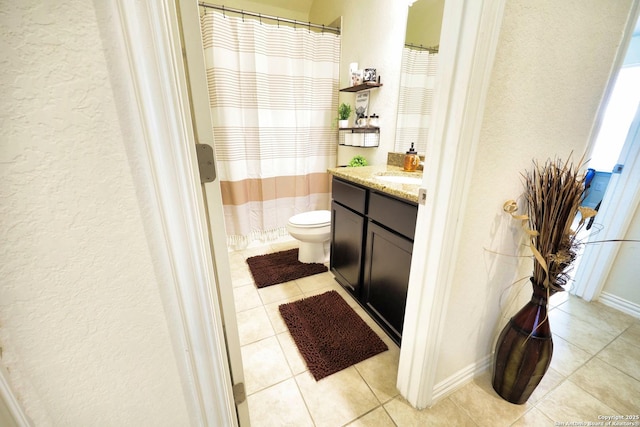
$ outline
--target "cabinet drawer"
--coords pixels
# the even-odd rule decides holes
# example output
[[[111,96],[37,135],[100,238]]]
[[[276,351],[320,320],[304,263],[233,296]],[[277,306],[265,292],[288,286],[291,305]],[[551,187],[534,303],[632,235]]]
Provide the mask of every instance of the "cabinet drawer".
[[[414,239],[417,211],[417,206],[409,203],[371,191],[368,208],[368,214],[369,218],[380,224],[385,226],[412,240]]]
[[[347,182],[334,178],[332,184],[332,196],[333,200],[341,204],[362,214],[366,214],[366,204],[367,190],[361,187],[347,183]]]

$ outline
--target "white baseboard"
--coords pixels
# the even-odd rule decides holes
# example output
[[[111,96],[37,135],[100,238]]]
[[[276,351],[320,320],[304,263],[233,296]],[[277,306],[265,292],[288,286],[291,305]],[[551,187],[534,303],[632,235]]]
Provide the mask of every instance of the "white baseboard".
[[[602,292],[599,297],[598,301],[605,305],[616,309],[632,316],[640,319],[640,305],[621,298],[614,295],[606,292]]]
[[[493,358],[493,354],[489,354],[478,361],[469,365],[435,385],[433,393],[433,403],[434,403],[454,392],[474,378],[483,373],[491,366]]]

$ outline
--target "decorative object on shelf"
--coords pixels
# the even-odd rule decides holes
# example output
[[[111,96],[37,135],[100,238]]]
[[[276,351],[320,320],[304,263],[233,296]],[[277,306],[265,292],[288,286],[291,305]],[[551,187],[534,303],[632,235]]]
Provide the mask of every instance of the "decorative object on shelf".
[[[351,167],[358,167],[367,166],[368,164],[367,160],[362,156],[360,155],[356,155],[350,160],[349,165]]]
[[[352,86],[362,85],[363,81],[363,70],[356,70],[351,73],[351,82]]]
[[[368,126],[370,127],[363,127],[341,128],[339,130],[339,145],[363,147],[378,147],[380,138],[380,128]]]
[[[353,76],[358,70],[358,63],[356,62],[351,62],[349,66],[349,76],[348,74],[352,86],[354,85]]]
[[[366,117],[369,104],[369,92],[361,92],[356,95],[356,102],[355,106],[356,122],[357,124],[361,118],[362,119]],[[367,125],[364,122],[363,125]]]
[[[578,233],[587,221],[596,214],[595,210],[581,206],[585,193],[584,173],[580,171],[582,159],[576,167],[572,162],[549,160],[543,165],[534,162],[533,169],[524,174],[524,201],[527,211],[526,215],[517,215],[517,203],[513,200],[506,201],[503,209],[516,220],[520,220],[529,240],[528,245],[533,254],[534,267],[531,279],[533,294],[531,299],[506,325],[499,336],[495,350],[492,383],[494,390],[503,398],[511,403],[522,404],[526,402],[545,374],[551,361],[553,345],[547,310],[548,299],[552,295],[563,290],[569,280],[569,275],[579,244]],[[576,229],[571,229],[578,212],[581,216]]]
[[[376,68],[365,68],[363,74],[363,82],[376,82],[377,80]]]
[[[368,125],[372,127],[379,127],[379,116],[374,113],[369,118],[369,120]]]
[[[340,128],[347,128],[348,126],[348,120],[351,114],[352,110],[351,106],[350,105],[345,103],[341,103],[339,106],[338,111],[338,124]]]

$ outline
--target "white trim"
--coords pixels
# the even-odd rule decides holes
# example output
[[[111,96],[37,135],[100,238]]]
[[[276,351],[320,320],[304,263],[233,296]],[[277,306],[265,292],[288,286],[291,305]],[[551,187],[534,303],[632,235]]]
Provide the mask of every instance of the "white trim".
[[[613,174],[610,180],[596,220],[604,226],[604,232],[597,235],[597,240],[621,238],[628,228],[635,208],[639,204],[640,191],[633,195],[631,185],[635,186],[638,180],[629,180],[633,168],[640,168],[637,150],[634,159],[630,149],[630,142],[628,138],[620,158],[625,160],[625,169],[622,175]],[[575,275],[574,285],[569,292],[588,301],[597,299],[603,288],[619,249],[619,244],[599,244],[586,246],[578,264]],[[624,37],[619,47],[612,67],[608,84],[599,107],[598,113],[590,134],[589,152],[593,152],[594,147],[601,125],[611,92],[623,63],[640,11],[640,0],[634,0],[626,23]],[[634,126],[637,128],[638,114],[630,130],[631,135]]]
[[[175,0],[160,0],[152,3],[124,0],[117,2],[133,85],[143,129],[147,157],[165,236],[166,249],[173,277],[166,280],[170,288],[165,290],[179,310],[178,325],[171,325],[179,331],[172,336],[185,391],[185,398],[193,425],[238,425],[232,396],[230,375],[208,234],[206,214],[198,174],[186,79],[183,65]]]
[[[232,384],[237,385],[245,381],[236,314],[228,249],[223,206],[219,176],[214,181],[203,185],[204,200],[207,207],[209,234],[214,260],[218,294],[224,326]],[[189,98],[191,102],[193,124],[198,143],[214,146],[213,126],[211,119],[209,94],[207,85],[206,68],[203,54],[204,50],[201,32],[199,9],[197,2],[191,1],[179,1],[180,15],[180,28],[184,47],[184,59],[189,81]],[[240,426],[250,426],[250,420],[247,400],[235,405]]]
[[[639,319],[640,319],[640,305],[633,302],[629,301],[607,292],[602,292],[599,297],[598,301],[605,305],[616,309]]]
[[[473,379],[486,371],[491,367],[493,359],[493,354],[489,354],[478,361],[460,370],[444,380],[436,384],[434,388],[433,397],[434,401],[437,401],[451,394]]]
[[[624,239],[635,212],[640,203],[640,156],[640,107],[639,107],[629,131],[621,157],[624,161],[624,168],[621,174],[612,174],[599,212],[595,219],[603,226],[603,230],[595,236],[593,240],[601,240]],[[606,242],[602,243],[587,244],[581,257],[575,277],[575,287],[570,291],[588,301],[597,299],[605,284],[620,248],[621,243]]]
[[[9,415],[18,427],[30,427],[33,425],[12,390],[7,379],[7,374],[4,367],[0,365],[0,401],[2,401],[9,411]]]
[[[427,203],[419,207],[415,239],[406,309],[397,385],[402,395],[416,408],[421,409],[432,405],[436,396],[435,377],[443,327],[462,226],[460,215],[464,210],[479,134],[504,8],[505,0],[448,0],[445,4],[443,20],[436,93],[434,103],[433,130],[429,133],[427,162],[425,166],[424,185],[427,190]]]

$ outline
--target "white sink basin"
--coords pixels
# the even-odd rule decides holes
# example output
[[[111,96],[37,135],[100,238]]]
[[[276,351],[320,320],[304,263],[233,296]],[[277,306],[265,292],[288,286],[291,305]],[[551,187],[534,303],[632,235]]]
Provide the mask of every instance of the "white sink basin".
[[[393,183],[419,185],[422,183],[422,178],[417,177],[413,177],[401,175],[374,175],[375,178],[381,180]]]

